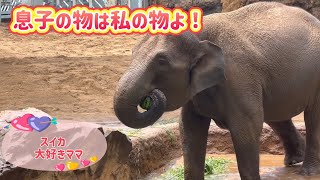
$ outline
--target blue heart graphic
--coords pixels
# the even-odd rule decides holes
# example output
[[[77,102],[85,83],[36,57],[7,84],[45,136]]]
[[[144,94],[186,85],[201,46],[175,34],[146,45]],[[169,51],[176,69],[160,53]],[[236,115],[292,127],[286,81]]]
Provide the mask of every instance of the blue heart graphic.
[[[51,123],[51,119],[49,117],[45,116],[44,116],[40,118],[36,117],[32,117],[29,119],[28,120],[28,124],[35,130],[39,132],[43,131],[44,130],[49,127]]]

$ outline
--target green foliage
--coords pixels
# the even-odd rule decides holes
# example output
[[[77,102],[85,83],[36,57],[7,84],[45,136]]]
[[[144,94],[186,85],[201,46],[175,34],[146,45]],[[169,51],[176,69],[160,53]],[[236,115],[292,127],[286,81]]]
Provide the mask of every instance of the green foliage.
[[[166,129],[166,132],[168,136],[170,139],[171,143],[175,143],[177,141],[177,137],[176,139],[174,132],[170,129]]]
[[[162,119],[156,123],[154,124],[157,125],[164,125],[178,122],[178,118],[174,118],[170,119]]]
[[[138,136],[141,132],[141,130],[140,129],[134,130],[133,130],[126,132],[123,133],[130,137],[138,137]]]
[[[205,164],[205,176],[221,174],[226,172],[227,170],[228,165],[230,162],[229,160],[218,158],[214,158],[210,157],[206,159]],[[169,171],[162,175],[162,178],[165,180],[183,180],[184,178],[184,167],[182,166],[181,166],[174,168],[169,170]]]
[[[221,159],[209,157],[209,158],[206,159],[205,168],[205,175],[213,175],[225,173],[227,169],[228,165],[230,162],[230,161],[225,159]]]
[[[184,178],[184,170],[183,166],[181,166],[171,169],[163,175],[163,179],[166,180],[183,180]]]

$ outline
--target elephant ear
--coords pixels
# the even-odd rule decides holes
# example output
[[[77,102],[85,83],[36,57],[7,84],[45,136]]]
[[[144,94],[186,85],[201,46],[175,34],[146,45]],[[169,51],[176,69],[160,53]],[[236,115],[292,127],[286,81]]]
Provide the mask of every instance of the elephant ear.
[[[206,41],[201,41],[200,44],[198,51],[196,52],[195,59],[191,66],[191,97],[195,96],[198,93],[208,88],[218,84],[225,80],[224,71],[224,58],[223,54],[222,49],[209,41],[205,40]]]

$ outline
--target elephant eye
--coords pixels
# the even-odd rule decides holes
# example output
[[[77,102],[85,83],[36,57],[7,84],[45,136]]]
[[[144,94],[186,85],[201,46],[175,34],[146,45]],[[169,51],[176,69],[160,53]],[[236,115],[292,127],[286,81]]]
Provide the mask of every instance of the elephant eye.
[[[164,65],[168,65],[170,63],[165,59],[162,58],[158,60],[159,64],[159,65],[164,66]]]
[[[157,55],[156,59],[159,65],[161,66],[165,66],[169,65],[168,57],[164,55],[160,54],[158,55]]]

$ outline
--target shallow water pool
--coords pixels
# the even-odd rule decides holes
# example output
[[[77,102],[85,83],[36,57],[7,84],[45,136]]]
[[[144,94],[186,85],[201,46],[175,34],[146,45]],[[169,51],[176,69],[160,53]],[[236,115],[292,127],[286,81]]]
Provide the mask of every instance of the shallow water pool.
[[[291,167],[285,167],[283,161],[285,155],[270,155],[260,154],[260,172],[262,180],[280,180],[284,179],[284,180],[288,179],[293,180],[320,180],[320,176],[309,177],[305,177],[298,175],[298,172],[302,163],[296,165]],[[237,167],[236,158],[234,154],[207,154],[207,157],[221,158],[230,160],[226,173],[217,175],[206,176],[205,180],[240,180],[240,178]],[[159,179],[159,180],[163,179],[161,175],[165,173],[172,168],[177,167],[183,165],[183,158],[181,157],[174,160],[169,163],[166,167],[162,168],[157,172],[153,173],[145,179]]]

